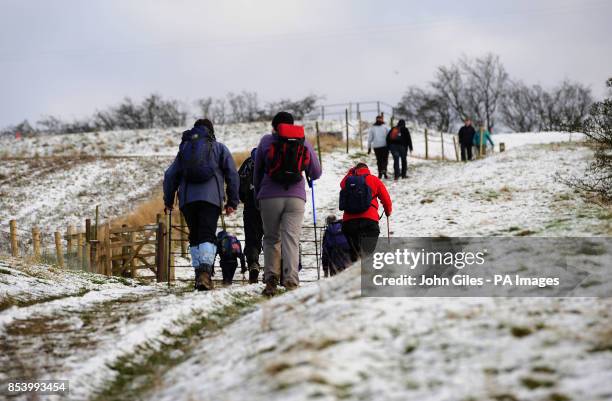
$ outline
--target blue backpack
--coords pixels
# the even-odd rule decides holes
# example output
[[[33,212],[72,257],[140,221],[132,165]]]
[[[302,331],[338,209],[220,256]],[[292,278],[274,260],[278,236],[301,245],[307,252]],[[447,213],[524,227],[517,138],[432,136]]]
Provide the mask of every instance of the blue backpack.
[[[366,180],[367,175],[350,175],[345,182],[345,187],[340,192],[339,209],[348,213],[357,214],[365,212],[368,208],[372,206],[372,189],[367,185]]]
[[[215,174],[214,159],[212,161],[214,138],[208,134],[204,135],[192,132],[188,138],[182,142],[179,148],[178,159],[181,172],[186,181],[190,183],[199,184],[204,183],[211,179]]]
[[[242,253],[242,249],[241,244],[237,237],[224,231],[220,231],[217,236],[218,240],[219,252],[220,256],[224,259],[233,258],[237,258],[241,257]]]
[[[346,268],[351,264],[350,255],[350,245],[346,237],[342,231],[342,221],[340,220],[327,224],[323,238],[322,249],[322,260],[324,269],[328,266],[332,275]]]

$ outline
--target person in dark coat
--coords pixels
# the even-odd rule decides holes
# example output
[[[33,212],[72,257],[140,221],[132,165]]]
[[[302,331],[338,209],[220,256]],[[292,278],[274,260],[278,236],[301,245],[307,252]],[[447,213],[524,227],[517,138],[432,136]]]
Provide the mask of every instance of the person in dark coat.
[[[405,120],[400,119],[396,127],[393,127],[389,132],[386,139],[389,150],[394,160],[394,179],[397,180],[400,178],[406,178],[407,170],[407,154],[408,150],[413,151],[411,136],[409,131],[405,124]],[[400,161],[401,163],[401,171],[400,168]]]
[[[240,178],[240,200],[244,203],[243,220],[245,239],[245,245],[244,250],[249,272],[249,283],[257,283],[260,269],[259,258],[263,248],[262,244],[263,234],[263,224],[260,212],[255,197],[253,181],[254,164],[256,157],[256,147],[251,152],[250,157],[245,160],[238,171]]]
[[[217,223],[223,208],[228,216],[233,213],[239,202],[238,192],[239,186],[239,178],[231,153],[225,145],[216,141],[212,123],[206,119],[201,119],[196,121],[193,128],[184,132],[178,154],[171,165],[165,172],[163,184],[165,211],[171,211],[174,205],[175,196],[178,192],[179,207],[185,218],[189,231],[190,250],[192,262],[195,272],[195,289],[200,290],[209,290],[213,288],[212,278],[214,261],[217,251],[217,239],[216,235]],[[204,182],[189,181],[183,169],[182,157],[187,150],[199,141],[205,141],[203,149],[208,154],[207,163],[208,167],[212,167],[212,177]],[[226,184],[227,199],[224,194],[224,184]]]
[[[464,126],[461,127],[458,133],[459,140],[461,151],[461,160],[463,161],[472,160],[472,146],[475,133],[475,129],[473,128],[471,119],[466,117]]]

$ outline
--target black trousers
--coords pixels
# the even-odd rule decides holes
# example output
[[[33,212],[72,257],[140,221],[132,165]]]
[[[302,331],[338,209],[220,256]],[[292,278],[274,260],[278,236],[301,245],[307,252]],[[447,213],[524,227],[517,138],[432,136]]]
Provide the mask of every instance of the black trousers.
[[[406,178],[407,170],[407,147],[403,145],[397,144],[390,144],[389,149],[394,161],[394,178],[396,179],[400,177]],[[401,163],[401,168],[399,167]]]
[[[221,211],[220,207],[205,201],[196,201],[185,204],[181,210],[185,218],[189,231],[189,240],[190,246],[196,246],[205,242],[216,244],[216,236],[217,224]]]
[[[243,219],[245,234],[245,243],[244,252],[246,259],[248,265],[258,264],[260,254],[263,248],[262,244],[263,232],[263,225],[260,212],[254,205],[249,204],[245,204],[243,215]]]
[[[463,161],[472,160],[472,144],[466,144],[462,143],[460,144],[461,150],[461,160]]]
[[[380,178],[385,177],[386,179],[387,174],[387,170],[389,150],[386,146],[384,147],[374,148],[374,152],[376,157],[377,162],[378,176]]]
[[[364,218],[357,218],[342,223],[342,232],[346,237],[351,248],[351,252],[350,257],[353,262],[366,255],[368,255],[374,252],[380,231],[378,222]]]

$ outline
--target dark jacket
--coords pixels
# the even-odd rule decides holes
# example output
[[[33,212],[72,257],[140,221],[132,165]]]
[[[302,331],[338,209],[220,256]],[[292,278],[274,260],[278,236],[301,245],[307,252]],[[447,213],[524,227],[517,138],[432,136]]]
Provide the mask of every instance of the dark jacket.
[[[472,144],[475,133],[475,129],[470,125],[471,126],[467,126],[463,125],[460,129],[458,133],[459,138],[459,142],[462,144],[471,146]]]
[[[408,129],[405,124],[405,120],[399,120],[397,126],[393,128],[388,132],[386,140],[387,146],[394,145],[398,144],[407,147],[412,153],[413,147],[410,133]],[[391,134],[393,131],[393,129],[397,129],[398,131],[396,138],[394,139],[391,138]]]
[[[182,177],[180,165],[177,156],[169,168],[165,172],[163,185],[164,195],[164,204],[168,206],[174,204],[175,194],[178,190],[179,206],[181,209],[185,204],[197,201],[204,201],[213,204],[222,208],[225,197],[223,193],[224,182],[227,186],[227,206],[236,208],[239,202],[238,194],[239,182],[238,174],[231,153],[225,145],[214,140],[212,143],[211,157],[217,161],[215,176],[206,182],[198,184],[193,183],[189,183]],[[209,135],[205,127],[195,127],[190,130],[184,132],[182,141],[190,140],[192,134]]]

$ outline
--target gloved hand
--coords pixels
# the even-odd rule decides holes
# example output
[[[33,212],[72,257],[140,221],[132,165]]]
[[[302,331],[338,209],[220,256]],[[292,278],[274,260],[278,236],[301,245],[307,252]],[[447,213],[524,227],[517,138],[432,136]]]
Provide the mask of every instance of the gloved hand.
[[[373,149],[369,148],[368,147],[368,152],[367,150],[368,155],[371,154],[371,150]]]

